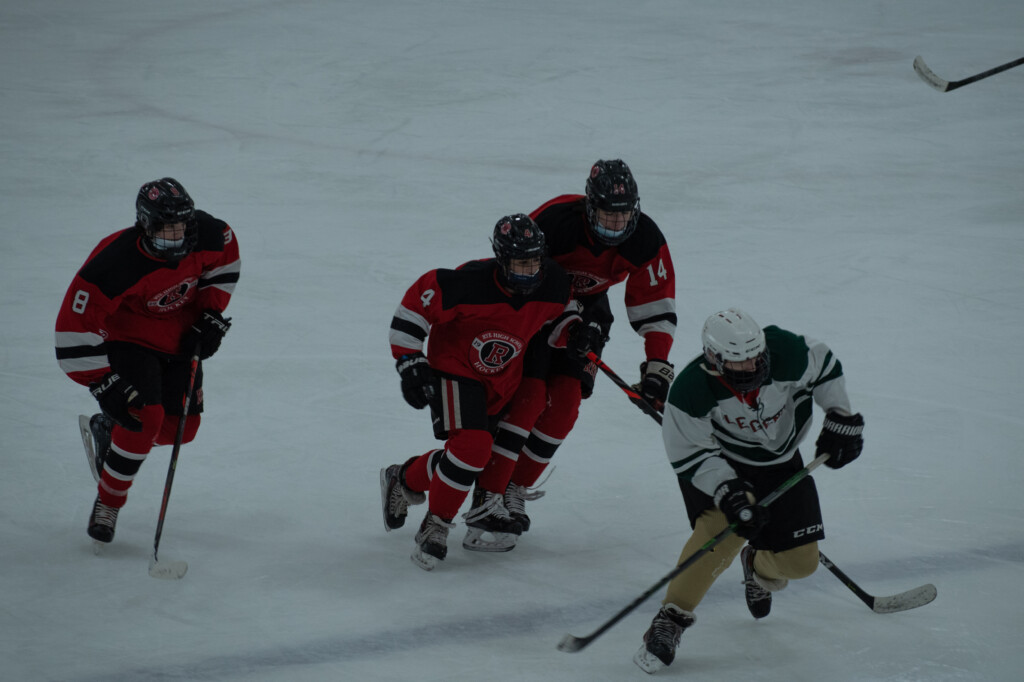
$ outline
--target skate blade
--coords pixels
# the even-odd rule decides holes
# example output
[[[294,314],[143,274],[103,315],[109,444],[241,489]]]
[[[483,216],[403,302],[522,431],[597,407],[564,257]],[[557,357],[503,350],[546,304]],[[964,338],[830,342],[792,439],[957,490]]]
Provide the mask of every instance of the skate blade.
[[[410,557],[411,561],[420,568],[426,571],[432,571],[436,566],[438,562],[437,558],[431,555],[424,553],[421,549],[417,548]]]
[[[642,645],[633,658],[633,662],[642,670],[646,673],[652,674],[664,668],[664,663],[646,649],[646,645]]]
[[[90,417],[86,415],[79,415],[79,423],[81,436],[89,467],[93,477],[97,483],[100,481],[101,474],[96,467],[95,451],[93,443],[93,438],[90,426]]]
[[[396,517],[393,523],[389,523],[387,484],[388,481],[386,473],[387,467],[380,469],[380,482],[382,509],[382,513],[385,529],[387,532],[403,527],[405,522],[406,516]]]
[[[515,548],[519,536],[509,533],[496,533],[470,527],[463,541],[463,548],[469,551],[484,552],[508,552]],[[484,536],[489,536],[494,539],[489,540]]]

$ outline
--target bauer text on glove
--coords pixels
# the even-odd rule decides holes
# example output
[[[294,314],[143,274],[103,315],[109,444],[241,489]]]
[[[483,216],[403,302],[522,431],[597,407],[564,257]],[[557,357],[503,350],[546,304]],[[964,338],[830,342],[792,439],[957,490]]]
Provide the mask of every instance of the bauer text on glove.
[[[402,394],[407,403],[416,409],[421,409],[429,405],[436,395],[436,383],[434,374],[428,363],[427,358],[420,352],[402,356],[397,362],[396,367],[400,375]]]

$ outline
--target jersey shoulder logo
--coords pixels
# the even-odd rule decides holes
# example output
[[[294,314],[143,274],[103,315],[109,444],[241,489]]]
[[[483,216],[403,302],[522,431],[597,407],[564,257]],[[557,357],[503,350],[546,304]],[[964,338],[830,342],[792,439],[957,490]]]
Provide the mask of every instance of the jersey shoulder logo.
[[[151,312],[162,313],[173,312],[187,304],[192,298],[191,294],[196,288],[198,284],[198,278],[190,277],[181,282],[165,289],[152,297],[147,303],[147,307]]]
[[[504,370],[514,358],[522,352],[525,344],[522,340],[504,332],[498,331],[491,331],[478,334],[472,341],[470,355],[470,363],[477,372],[484,375],[495,375]]]

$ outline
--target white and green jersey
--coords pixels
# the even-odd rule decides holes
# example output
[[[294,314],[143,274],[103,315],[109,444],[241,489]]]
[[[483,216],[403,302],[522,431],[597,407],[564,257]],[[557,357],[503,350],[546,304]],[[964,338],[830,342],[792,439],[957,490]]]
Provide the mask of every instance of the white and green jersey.
[[[812,398],[823,410],[836,409],[846,413],[851,412],[841,365],[824,343],[792,333],[774,326],[763,329],[770,357],[770,377],[754,396],[748,394],[743,401],[721,381],[717,372],[706,364],[703,356],[694,359],[678,375],[671,387],[664,414],[663,437],[669,461],[677,475],[710,496],[722,482],[738,477],[730,462],[751,466],[769,466],[786,462],[792,458],[810,426],[812,415]]]

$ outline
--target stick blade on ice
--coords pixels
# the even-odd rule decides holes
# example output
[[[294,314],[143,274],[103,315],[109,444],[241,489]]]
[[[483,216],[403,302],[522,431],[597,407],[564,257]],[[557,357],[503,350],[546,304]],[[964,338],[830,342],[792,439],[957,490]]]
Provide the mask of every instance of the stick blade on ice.
[[[914,60],[913,65],[914,70],[924,82],[940,92],[946,92],[949,86],[949,82],[937,76],[926,64],[921,56],[917,56]]]
[[[167,580],[174,580],[181,579],[186,573],[188,569],[188,563],[183,561],[163,560],[158,560],[155,556],[150,558],[149,569],[149,575],[155,578]]]
[[[898,612],[920,607],[934,601],[937,596],[937,589],[931,583],[899,594],[891,596],[875,597],[872,611],[882,614]]]
[[[566,634],[557,646],[557,649],[562,652],[573,653],[580,651],[589,641],[585,638],[578,638],[570,634]]]

